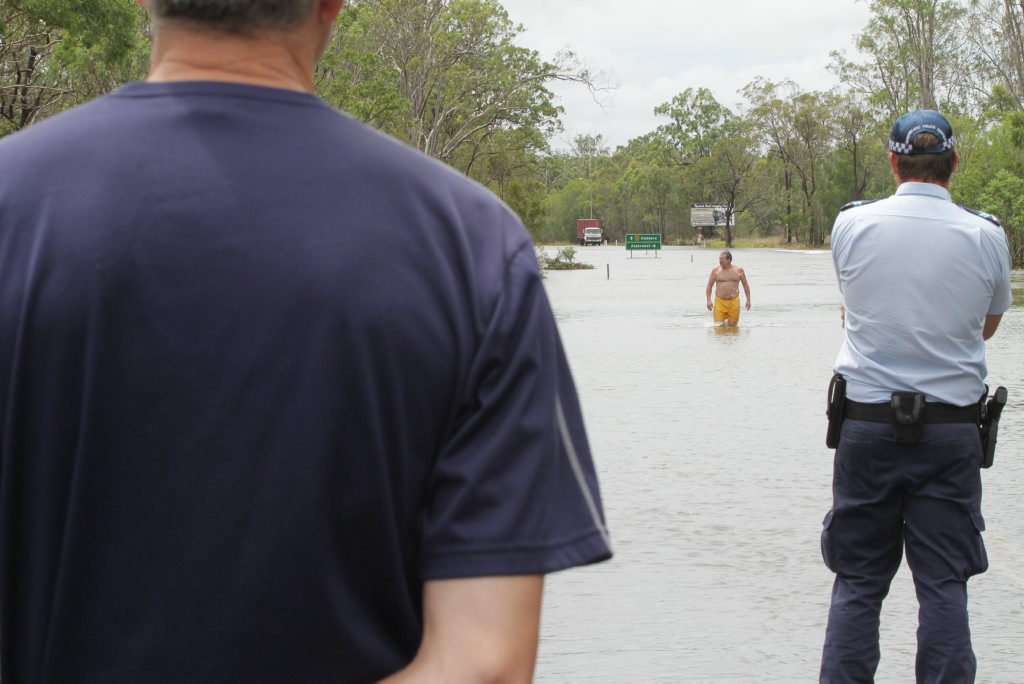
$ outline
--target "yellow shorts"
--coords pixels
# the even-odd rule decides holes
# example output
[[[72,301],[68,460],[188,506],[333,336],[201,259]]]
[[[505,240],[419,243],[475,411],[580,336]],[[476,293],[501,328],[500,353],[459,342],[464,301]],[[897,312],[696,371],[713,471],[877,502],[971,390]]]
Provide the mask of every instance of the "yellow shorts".
[[[724,299],[716,296],[713,311],[713,317],[716,324],[724,320],[728,320],[730,324],[737,325],[740,315],[740,300],[738,296],[730,299]]]

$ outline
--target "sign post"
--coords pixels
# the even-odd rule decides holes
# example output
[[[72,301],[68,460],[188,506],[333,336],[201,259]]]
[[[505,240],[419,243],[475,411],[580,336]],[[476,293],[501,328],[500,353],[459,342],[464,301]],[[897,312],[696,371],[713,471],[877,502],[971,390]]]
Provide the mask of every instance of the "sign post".
[[[653,250],[656,259],[657,257],[657,251],[661,249],[661,235],[658,233],[641,233],[637,234],[626,234],[626,240],[625,245],[630,254],[631,259],[635,250]]]

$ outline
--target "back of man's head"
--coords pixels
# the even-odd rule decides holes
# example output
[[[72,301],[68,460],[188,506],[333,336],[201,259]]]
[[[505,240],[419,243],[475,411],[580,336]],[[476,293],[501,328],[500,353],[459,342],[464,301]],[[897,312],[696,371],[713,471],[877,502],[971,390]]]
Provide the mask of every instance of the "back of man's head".
[[[315,0],[147,0],[146,4],[154,19],[180,20],[202,25],[218,30],[239,33],[260,29],[281,30],[293,28],[302,23],[309,15]]]
[[[957,154],[954,148],[954,138],[951,125],[941,113],[933,110],[916,110],[901,116],[894,124],[890,133],[889,148],[896,158],[896,169],[901,181],[920,181],[948,184],[956,164]]]

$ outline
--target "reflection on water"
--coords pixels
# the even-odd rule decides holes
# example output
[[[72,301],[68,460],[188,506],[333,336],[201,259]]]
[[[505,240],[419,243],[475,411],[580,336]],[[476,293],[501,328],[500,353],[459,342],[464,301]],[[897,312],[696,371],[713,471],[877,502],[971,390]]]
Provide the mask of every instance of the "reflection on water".
[[[745,268],[751,287],[752,309],[742,311],[738,329],[716,328],[705,305],[705,286],[719,254],[715,249],[665,248],[658,257],[629,257],[623,247],[580,248],[578,258],[596,265],[592,271],[550,272],[545,280],[581,397],[601,481],[616,557],[610,562],[548,578],[537,672],[537,682],[815,682],[833,576],[820,561],[819,525],[830,504],[832,450],[825,449],[825,392],[841,337],[838,291],[828,252],[733,249],[735,263]],[[971,618],[981,682],[1024,682],[1024,516],[1020,495],[1024,458],[1024,316],[1018,288],[1015,303],[989,345],[990,384],[1008,387],[1011,401],[1004,412],[995,466],[983,474],[990,571],[970,581]],[[883,611],[880,683],[913,681],[916,604],[908,570],[902,568]]]

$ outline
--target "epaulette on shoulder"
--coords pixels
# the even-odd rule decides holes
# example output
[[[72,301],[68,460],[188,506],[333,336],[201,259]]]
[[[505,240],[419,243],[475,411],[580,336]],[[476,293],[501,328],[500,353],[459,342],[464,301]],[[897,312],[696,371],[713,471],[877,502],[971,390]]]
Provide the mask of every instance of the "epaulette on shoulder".
[[[846,204],[840,208],[840,211],[844,211],[848,209],[866,205],[879,201],[880,197],[875,199],[861,200],[852,201]]]
[[[966,211],[970,213],[986,220],[999,227],[1002,227],[1000,220],[995,216],[987,212],[967,207],[963,205],[957,205]]]

